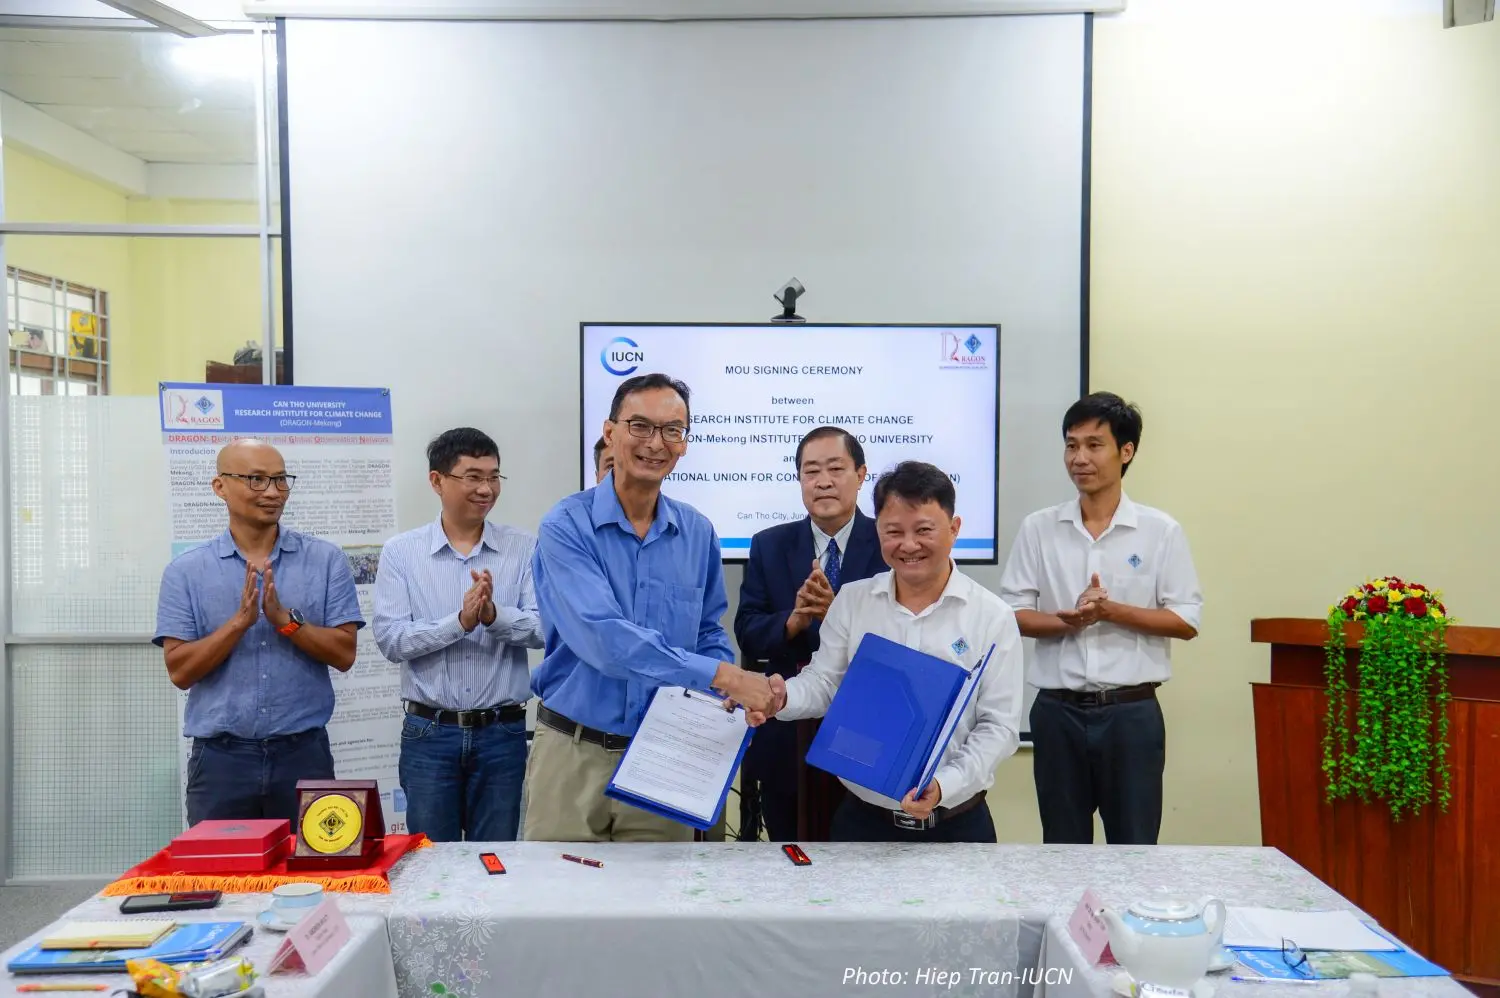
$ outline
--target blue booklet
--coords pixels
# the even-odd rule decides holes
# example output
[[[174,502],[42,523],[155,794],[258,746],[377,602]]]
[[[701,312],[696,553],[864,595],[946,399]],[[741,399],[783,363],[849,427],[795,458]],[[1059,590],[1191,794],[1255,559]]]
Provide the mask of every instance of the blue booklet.
[[[127,960],[155,959],[168,964],[194,963],[218,960],[241,946],[252,934],[251,926],[244,921],[222,922],[183,923],[153,946],[141,949],[103,950],[43,950],[39,944],[22,952],[7,964],[7,970],[14,974],[59,973],[125,973]]]
[[[916,650],[872,633],[863,636],[806,757],[809,764],[899,802],[911,789],[926,790],[994,650],[993,645],[973,670]]]
[[[1253,976],[1274,980],[1324,980],[1345,979],[1354,973],[1365,973],[1380,977],[1435,977],[1448,976],[1448,971],[1404,947],[1395,937],[1378,926],[1370,925],[1372,929],[1388,939],[1398,948],[1394,950],[1368,951],[1304,950],[1307,963],[1294,969],[1288,965],[1281,950],[1275,949],[1230,948],[1230,952]]]
[[[661,687],[655,690],[647,711],[604,792],[606,796],[702,830],[712,828],[722,811],[729,789],[754,730],[747,725],[743,708],[726,711],[726,701],[717,695],[678,687]]]

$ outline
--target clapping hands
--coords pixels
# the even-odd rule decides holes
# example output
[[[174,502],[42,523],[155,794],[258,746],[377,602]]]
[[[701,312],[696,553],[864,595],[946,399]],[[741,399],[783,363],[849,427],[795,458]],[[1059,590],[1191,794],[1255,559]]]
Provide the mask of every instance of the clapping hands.
[[[1057,611],[1057,616],[1065,623],[1074,628],[1083,628],[1105,619],[1109,603],[1109,592],[1102,586],[1099,574],[1095,572],[1091,577],[1090,585],[1078,597],[1074,609]]]
[[[465,593],[459,615],[459,622],[466,634],[482,623],[487,626],[495,620],[496,613],[493,601],[493,577],[487,568],[482,571],[471,571],[472,585]]]
[[[789,636],[794,636],[807,628],[812,622],[824,619],[834,597],[833,588],[823,569],[821,562],[814,557],[809,575],[797,592],[793,609],[788,619],[787,628]]]

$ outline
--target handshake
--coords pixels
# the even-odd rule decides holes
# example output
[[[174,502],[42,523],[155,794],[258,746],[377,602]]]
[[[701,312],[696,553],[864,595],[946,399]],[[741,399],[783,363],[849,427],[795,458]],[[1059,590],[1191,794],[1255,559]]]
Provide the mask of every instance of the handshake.
[[[728,663],[720,663],[712,684],[713,688],[724,694],[727,699],[726,709],[731,710],[742,705],[746,708],[747,722],[752,727],[759,726],[785,708],[787,701],[785,681],[780,675],[767,676],[745,670]]]

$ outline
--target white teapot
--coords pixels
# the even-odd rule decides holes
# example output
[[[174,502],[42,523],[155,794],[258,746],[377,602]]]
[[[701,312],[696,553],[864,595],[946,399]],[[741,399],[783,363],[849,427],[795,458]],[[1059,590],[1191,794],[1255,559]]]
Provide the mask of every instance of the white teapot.
[[[1206,974],[1218,949],[1226,918],[1225,906],[1219,899],[1204,898],[1195,901],[1165,893],[1160,893],[1129,906],[1123,915],[1107,908],[1100,912],[1107,926],[1110,948],[1115,958],[1137,982],[1157,984],[1182,990],[1191,990]]]

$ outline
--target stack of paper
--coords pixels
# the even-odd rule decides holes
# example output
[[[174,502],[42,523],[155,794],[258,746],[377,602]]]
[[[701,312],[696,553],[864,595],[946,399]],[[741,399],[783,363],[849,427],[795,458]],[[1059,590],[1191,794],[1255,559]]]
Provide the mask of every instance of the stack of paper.
[[[1396,950],[1398,946],[1363,922],[1351,911],[1296,911],[1228,906],[1223,942],[1228,948],[1266,949],[1282,950],[1284,940],[1289,940],[1302,950],[1345,950],[1368,951]]]

